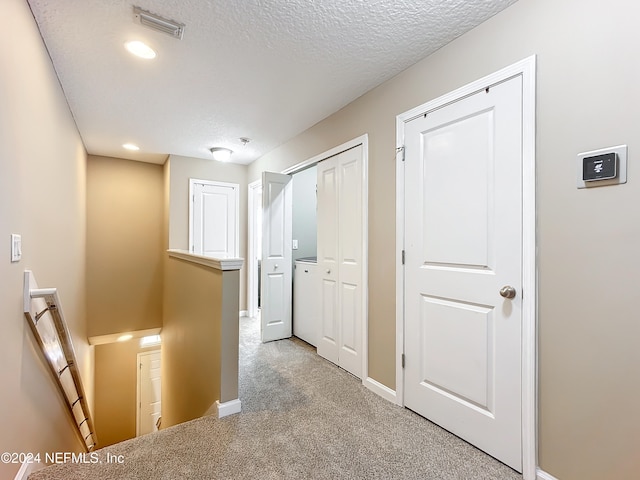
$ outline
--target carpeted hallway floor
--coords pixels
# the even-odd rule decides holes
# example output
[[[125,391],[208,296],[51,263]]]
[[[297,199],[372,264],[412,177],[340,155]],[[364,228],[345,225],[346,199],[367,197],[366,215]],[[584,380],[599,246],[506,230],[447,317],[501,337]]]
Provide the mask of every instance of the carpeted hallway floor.
[[[359,380],[316,355],[315,349],[295,338],[264,344],[259,343],[258,321],[241,317],[240,386],[242,413],[221,419],[206,417],[99,450],[101,465],[54,465],[31,475],[30,480],[121,479],[141,480],[212,479],[360,479],[501,480],[522,479],[519,474],[468,444],[408,410],[395,406],[366,389]],[[107,455],[122,455],[122,463],[107,463]]]

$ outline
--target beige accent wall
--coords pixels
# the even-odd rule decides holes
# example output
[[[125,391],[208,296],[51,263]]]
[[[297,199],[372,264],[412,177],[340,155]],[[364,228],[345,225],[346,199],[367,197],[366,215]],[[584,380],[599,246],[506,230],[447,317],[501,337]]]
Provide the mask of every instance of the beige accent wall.
[[[189,185],[189,179],[193,178],[203,180],[207,180],[234,183],[240,184],[239,213],[240,226],[239,231],[239,254],[241,258],[246,258],[247,252],[247,221],[248,211],[247,200],[248,196],[247,185],[247,166],[193,158],[174,155],[170,155],[167,162],[169,174],[170,203],[169,208],[169,248],[174,249],[188,250],[189,220],[189,205],[188,201]],[[246,310],[246,269],[244,266],[240,273],[240,310]]]
[[[87,307],[89,336],[103,335],[162,327],[162,304],[164,228],[164,171],[161,165],[90,155],[87,164]]]
[[[137,357],[138,353],[160,350],[159,346],[140,348],[140,338],[127,341],[95,346],[95,426],[100,448],[132,438],[136,436],[137,408],[137,394],[138,368]]]
[[[0,42],[0,187],[0,364],[0,383],[2,387],[0,417],[0,452],[34,452],[81,451],[82,445],[75,433],[64,404],[24,317],[22,303],[24,270],[32,269],[40,286],[58,288],[86,391],[93,392],[91,350],[86,339],[85,316],[85,151],[49,58],[27,4],[24,0],[3,0],[0,4],[0,18],[8,19],[3,30],[4,41]],[[22,234],[22,261],[10,263],[10,237],[11,233]],[[0,463],[0,478],[13,478],[21,465]]]
[[[162,362],[162,429],[167,427],[202,416],[220,399],[220,358],[222,307],[222,272],[174,258],[166,258],[166,265]]]
[[[638,449],[640,386],[638,379],[640,323],[635,301],[640,267],[640,184],[634,164],[639,161],[640,91],[640,45],[637,34],[640,5],[626,0],[522,0],[249,166],[249,181],[257,180],[262,169],[280,170],[364,133],[369,133],[369,286],[369,375],[395,389],[395,219],[395,119],[396,115],[536,53],[537,57],[537,221],[539,281],[539,461],[542,469],[562,480],[636,479],[640,468]],[[629,145],[629,181],[626,185],[576,190],[576,153],[621,144]]]

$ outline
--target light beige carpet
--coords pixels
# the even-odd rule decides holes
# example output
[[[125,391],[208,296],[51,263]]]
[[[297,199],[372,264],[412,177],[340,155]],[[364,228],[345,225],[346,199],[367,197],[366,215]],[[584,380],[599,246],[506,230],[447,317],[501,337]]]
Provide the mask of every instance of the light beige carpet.
[[[119,479],[153,480],[166,479],[387,479],[473,480],[509,480],[522,478],[519,474],[463,441],[408,410],[389,403],[363,387],[359,380],[318,356],[312,347],[295,338],[260,345],[257,320],[241,318],[240,398],[242,402],[242,413],[221,419],[206,417],[99,450],[102,465],[55,465],[30,475],[30,480]],[[124,463],[106,463],[106,455],[120,455]]]

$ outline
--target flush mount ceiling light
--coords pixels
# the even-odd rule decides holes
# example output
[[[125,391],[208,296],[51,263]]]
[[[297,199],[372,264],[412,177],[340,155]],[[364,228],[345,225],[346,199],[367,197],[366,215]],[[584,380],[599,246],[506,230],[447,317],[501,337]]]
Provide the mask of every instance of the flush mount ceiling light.
[[[148,59],[152,59],[156,57],[156,52],[150,47],[143,42],[139,41],[130,41],[125,43],[125,48],[131,53],[141,58]]]
[[[139,151],[140,149],[137,145],[129,143],[126,143],[122,145],[122,147],[130,151]]]
[[[218,161],[225,162],[229,160],[232,153],[233,153],[232,150],[226,148],[220,147],[214,147],[210,149],[214,159]]]

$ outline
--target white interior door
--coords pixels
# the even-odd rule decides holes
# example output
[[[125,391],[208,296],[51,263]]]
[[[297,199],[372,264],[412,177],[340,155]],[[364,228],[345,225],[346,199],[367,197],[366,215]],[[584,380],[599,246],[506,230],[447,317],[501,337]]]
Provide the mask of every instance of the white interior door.
[[[216,257],[237,257],[239,241],[239,184],[190,179],[191,208],[190,217],[191,221],[190,236],[191,250],[197,254]]]
[[[287,338],[292,335],[292,189],[291,176],[277,173],[263,172],[262,177],[263,193],[261,283],[261,336],[263,342]]]
[[[157,431],[157,422],[161,415],[161,352],[158,350],[138,354],[138,396],[139,400],[138,407],[138,436]]]
[[[317,348],[318,354],[337,364],[358,377],[362,376],[363,275],[363,148],[361,145],[318,163],[318,262],[321,278],[321,306],[320,337]]]
[[[522,469],[521,424],[522,171],[522,78],[517,77],[430,112],[407,123],[405,127],[405,334],[405,405],[490,454],[518,471]],[[512,287],[515,298],[507,298],[510,292],[500,291],[504,287]]]

